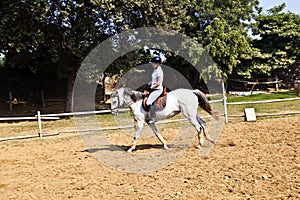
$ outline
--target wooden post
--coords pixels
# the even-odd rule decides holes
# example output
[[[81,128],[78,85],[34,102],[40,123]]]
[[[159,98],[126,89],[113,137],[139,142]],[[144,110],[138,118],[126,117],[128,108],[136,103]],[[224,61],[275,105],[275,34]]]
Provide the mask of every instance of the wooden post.
[[[228,123],[228,119],[227,108],[227,100],[226,93],[225,84],[223,80],[222,79],[222,84],[223,98],[224,113],[225,121],[225,123]]]
[[[9,91],[9,111],[12,111],[12,104],[13,98],[12,93],[13,92]]]
[[[275,84],[275,91],[279,91],[279,81],[277,75],[276,77],[275,81],[276,79]]]
[[[42,138],[42,125],[40,111],[37,111],[37,115],[38,125],[39,130],[38,135],[39,133],[40,138]]]
[[[295,80],[295,84],[297,84],[297,88],[295,88],[297,91],[297,96],[300,97],[300,80],[296,81]]]

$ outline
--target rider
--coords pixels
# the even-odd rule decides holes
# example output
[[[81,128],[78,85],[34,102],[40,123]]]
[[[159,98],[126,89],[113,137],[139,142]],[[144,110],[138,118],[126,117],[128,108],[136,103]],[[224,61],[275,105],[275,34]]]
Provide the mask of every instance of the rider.
[[[152,74],[152,81],[147,84],[150,85],[150,94],[146,103],[149,109],[151,121],[150,119],[149,123],[152,123],[156,121],[155,107],[152,105],[155,100],[162,94],[163,90],[163,84],[162,86],[163,80],[163,72],[161,66],[162,61],[160,57],[158,56],[154,56],[151,60],[151,62],[150,62],[154,70]]]

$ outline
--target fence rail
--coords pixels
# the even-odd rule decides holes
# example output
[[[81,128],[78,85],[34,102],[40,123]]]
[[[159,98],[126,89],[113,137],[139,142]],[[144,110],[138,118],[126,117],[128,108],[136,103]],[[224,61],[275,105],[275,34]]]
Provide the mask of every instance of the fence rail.
[[[38,110],[36,115],[32,117],[4,117],[0,118],[0,122],[3,121],[12,121],[33,120],[37,120],[38,126],[38,134],[36,135],[19,136],[13,137],[0,138],[0,142],[3,141],[21,139],[37,138],[38,137],[42,138],[43,137],[59,135],[61,133],[66,133],[85,132],[89,130],[73,130],[59,131],[55,133],[42,133],[42,120],[58,120],[62,117],[71,116],[87,115],[100,114],[107,114],[111,112],[110,110],[101,110],[99,111],[95,111],[75,112],[69,113],[47,114],[42,114]],[[269,100],[250,102],[227,102],[227,98],[224,94],[222,99],[214,100],[210,101],[210,103],[214,103],[223,102],[224,106],[224,114],[219,115],[224,117],[227,124],[228,120],[228,117],[244,117],[244,115],[228,115],[227,110],[227,105],[231,105],[254,104],[260,104],[277,102],[292,101],[300,100],[300,98],[291,98],[281,99]],[[135,127],[132,125],[127,125],[129,126],[115,127],[99,128],[90,130],[88,131],[93,131],[114,130],[131,128]],[[289,113],[285,113],[265,114],[256,115],[258,116],[270,116],[287,115],[291,115],[300,114],[300,112],[293,112]],[[178,122],[182,121],[186,121],[186,119],[179,119],[175,120],[166,120],[158,122],[158,124]],[[130,110],[125,108],[123,109],[119,109],[120,112],[125,112]],[[211,116],[205,116],[202,118],[208,118]]]
[[[0,121],[16,121],[31,120],[37,120],[37,116],[33,116],[35,117],[2,117],[1,116]],[[61,119],[57,116],[58,117],[53,117],[41,116],[41,119],[44,120],[58,120]]]

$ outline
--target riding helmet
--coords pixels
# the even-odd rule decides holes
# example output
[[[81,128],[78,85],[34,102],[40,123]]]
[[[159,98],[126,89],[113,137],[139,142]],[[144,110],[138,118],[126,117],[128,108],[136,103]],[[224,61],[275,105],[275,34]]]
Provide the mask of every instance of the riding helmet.
[[[155,56],[151,59],[151,63],[157,63],[161,64],[162,62],[161,58],[159,56]]]

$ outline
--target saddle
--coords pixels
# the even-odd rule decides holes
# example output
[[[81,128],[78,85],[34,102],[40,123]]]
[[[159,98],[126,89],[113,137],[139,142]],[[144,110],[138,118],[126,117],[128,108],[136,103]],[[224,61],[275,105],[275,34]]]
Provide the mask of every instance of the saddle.
[[[153,106],[154,106],[156,111],[159,111],[164,109],[166,105],[167,97],[167,90],[166,86],[163,86],[163,91],[161,95],[153,102]],[[142,106],[145,111],[149,112],[149,108],[146,103],[148,99],[149,95],[143,97]]]

